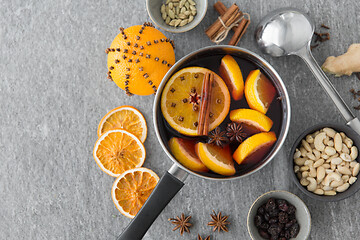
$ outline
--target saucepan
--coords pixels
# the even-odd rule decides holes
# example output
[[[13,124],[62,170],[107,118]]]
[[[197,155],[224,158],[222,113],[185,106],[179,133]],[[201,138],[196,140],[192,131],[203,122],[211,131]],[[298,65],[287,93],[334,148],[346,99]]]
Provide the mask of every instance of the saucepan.
[[[203,48],[193,52],[184,57],[174,64],[164,77],[159,87],[154,101],[153,112],[154,125],[157,138],[163,150],[173,163],[172,167],[164,174],[148,199],[136,216],[129,225],[118,238],[118,240],[132,240],[141,239],[160,213],[183,186],[185,180],[189,174],[202,178],[213,180],[237,180],[254,173],[267,165],[276,156],[283,144],[286,138],[289,129],[291,112],[289,98],[286,88],[280,76],[271,65],[258,55],[246,49],[232,46],[218,45]],[[202,173],[193,171],[181,165],[171,153],[168,145],[169,137],[169,129],[162,114],[160,105],[163,89],[170,77],[179,70],[185,67],[197,65],[203,67],[210,67],[205,64],[201,65],[199,60],[204,59],[219,58],[227,54],[231,55],[237,58],[251,63],[255,68],[259,68],[273,83],[277,91],[278,95],[277,100],[281,108],[280,112],[276,113],[277,130],[278,134],[276,142],[268,154],[258,163],[247,168],[238,168],[235,175],[231,176],[223,176],[211,173]],[[248,75],[243,72],[244,78]]]

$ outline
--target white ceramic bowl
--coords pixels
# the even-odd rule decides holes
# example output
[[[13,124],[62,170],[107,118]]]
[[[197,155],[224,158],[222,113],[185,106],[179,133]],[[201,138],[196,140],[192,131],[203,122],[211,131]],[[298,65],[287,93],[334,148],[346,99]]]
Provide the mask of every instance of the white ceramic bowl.
[[[311,216],[309,211],[306,205],[300,198],[293,194],[289,192],[280,190],[274,190],[276,191],[271,191],[264,194],[257,198],[252,205],[249,210],[247,219],[247,223],[248,231],[252,240],[260,240],[264,239],[259,235],[258,230],[254,223],[254,219],[258,209],[262,204],[266,203],[269,198],[283,199],[287,201],[296,207],[296,211],[295,215],[298,222],[300,226],[300,230],[297,236],[294,240],[305,240],[309,237],[311,228]]]
[[[153,21],[155,25],[164,30],[169,32],[178,33],[185,32],[190,30],[194,28],[201,22],[205,15],[207,10],[208,4],[208,0],[193,0],[196,4],[197,13],[193,21],[181,27],[174,27],[167,25],[163,19],[162,18],[160,10],[162,4],[166,2],[166,0],[146,0],[146,5],[147,11],[152,21]]]

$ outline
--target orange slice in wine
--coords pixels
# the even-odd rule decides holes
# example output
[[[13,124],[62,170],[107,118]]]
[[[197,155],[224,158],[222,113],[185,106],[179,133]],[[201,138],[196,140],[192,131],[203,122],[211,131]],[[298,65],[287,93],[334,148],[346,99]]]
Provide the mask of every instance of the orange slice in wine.
[[[231,56],[227,55],[222,58],[220,67],[219,69],[220,75],[224,80],[225,81],[234,100],[240,100],[243,98],[244,92],[244,83],[242,73],[238,64],[235,59]]]
[[[189,169],[194,171],[203,172],[207,172],[208,168],[202,163],[198,157],[195,152],[195,142],[193,141],[175,137],[174,137],[170,139],[169,144],[170,149],[175,158],[184,166]]]
[[[161,99],[161,109],[164,117],[171,127],[178,131],[179,133],[190,136],[198,136],[197,127],[198,129],[201,98],[204,77],[206,73],[214,73],[214,81],[212,86],[209,116],[209,131],[210,131],[217,127],[226,117],[229,111],[231,98],[227,87],[224,81],[219,76],[208,69],[200,67],[188,67],[176,72],[168,81],[163,91]]]
[[[234,175],[236,171],[234,167],[234,163],[231,154],[229,146],[227,146],[223,148],[210,144],[200,142],[195,145],[195,150],[198,156],[205,166],[214,172],[223,175],[229,176]]]
[[[258,111],[264,114],[266,114],[267,111],[276,94],[276,90],[271,81],[263,74],[258,70],[252,70],[248,76],[245,83],[245,97],[247,101],[250,108]]]
[[[275,133],[273,132],[262,132],[264,133],[259,133],[252,136],[248,138],[243,142],[242,142],[234,153],[233,156],[234,160],[239,164],[245,163],[254,163],[260,161],[269,151],[277,139]]]

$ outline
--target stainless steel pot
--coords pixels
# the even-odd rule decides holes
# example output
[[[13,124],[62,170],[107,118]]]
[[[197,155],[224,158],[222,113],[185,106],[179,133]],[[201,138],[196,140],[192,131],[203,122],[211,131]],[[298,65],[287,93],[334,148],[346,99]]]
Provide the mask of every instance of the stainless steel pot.
[[[166,172],[157,185],[152,194],[134,219],[118,238],[118,240],[132,240],[141,239],[153,222],[165,207],[182,187],[186,178],[190,174],[203,178],[214,180],[232,180],[241,178],[251,174],[259,170],[269,163],[275,156],[285,141],[289,129],[290,121],[290,104],[288,94],[284,84],[280,77],[273,67],[258,55],[248,50],[242,48],[231,46],[220,45],[202,48],[187,55],[174,64],[164,77],[158,88],[153,107],[153,114],[155,131],[159,142],[164,151],[173,162],[173,165],[168,172]],[[172,156],[167,143],[165,126],[160,107],[161,98],[163,89],[167,82],[173,74],[182,68],[188,65],[193,61],[211,56],[220,55],[226,55],[226,54],[245,59],[251,62],[259,68],[271,79],[274,84],[281,99],[282,116],[280,132],[277,141],[269,154],[261,161],[256,165],[232,176],[208,175],[210,174],[195,172],[186,168],[182,165]]]

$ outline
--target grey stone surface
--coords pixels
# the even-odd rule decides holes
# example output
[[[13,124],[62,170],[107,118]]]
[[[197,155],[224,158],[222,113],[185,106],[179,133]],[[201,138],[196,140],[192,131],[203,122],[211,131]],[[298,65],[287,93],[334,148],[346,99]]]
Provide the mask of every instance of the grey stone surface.
[[[106,80],[106,56],[104,52],[118,32],[120,26],[126,27],[149,20],[145,10],[145,1],[121,0],[98,1],[92,0],[64,1],[40,1],[0,0],[0,218],[0,239],[114,239],[129,222],[116,209],[111,199],[110,190],[114,179],[102,172],[95,163],[92,156],[92,148],[97,138],[96,131],[99,120],[109,110],[123,104],[133,105],[144,113],[149,127],[148,138],[145,144],[148,154],[145,166],[162,175],[171,165],[157,142],[152,122],[152,106],[153,96],[128,98],[115,84]],[[292,117],[289,135],[281,152],[266,168],[244,179],[226,182],[207,181],[196,177],[189,177],[184,187],[158,218],[144,238],[148,240],[167,239],[196,239],[196,234],[209,235],[215,240],[249,239],[246,227],[247,212],[252,202],[262,193],[275,189],[283,189],[293,192],[303,199],[310,209],[312,216],[311,239],[358,239],[360,225],[359,202],[360,193],[340,202],[332,203],[317,202],[303,195],[290,180],[287,155],[295,138],[308,126],[325,121],[344,123],[339,113],[301,60],[295,57],[288,57],[276,59],[260,54],[272,64],[282,77],[289,92],[292,108]],[[358,0],[339,1],[283,0],[254,1],[245,0],[237,2],[241,9],[251,14],[252,24],[239,45],[259,53],[253,39],[254,27],[268,11],[285,6],[293,6],[304,10],[314,19],[318,27],[322,22],[331,27],[331,40],[314,49],[314,56],[321,63],[330,55],[343,53],[351,43],[359,41],[360,5]],[[165,34],[176,41],[176,59],[194,50],[212,44],[203,32],[218,17],[212,7],[215,0],[210,0],[206,17],[197,28],[184,34]],[[167,219],[183,212],[193,215],[194,226],[189,235],[182,236],[172,231]],[[229,214],[231,223],[229,233],[212,233],[206,224],[213,209]],[[348,92],[350,88],[360,89],[360,81],[353,76],[339,78],[329,77],[349,106],[357,103]],[[232,2],[227,0],[226,6]]]

